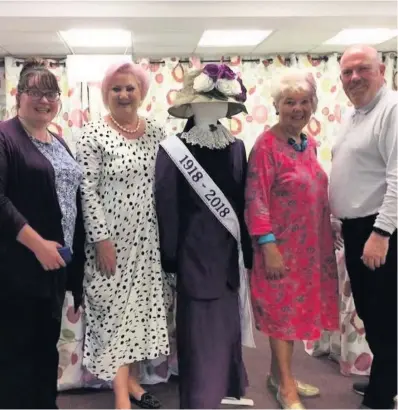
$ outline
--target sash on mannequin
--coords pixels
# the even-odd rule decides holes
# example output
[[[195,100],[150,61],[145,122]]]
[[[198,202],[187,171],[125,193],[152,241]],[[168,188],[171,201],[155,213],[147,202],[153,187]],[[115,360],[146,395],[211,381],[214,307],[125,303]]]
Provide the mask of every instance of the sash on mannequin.
[[[214,215],[226,229],[230,232],[237,242],[239,257],[239,265],[240,283],[239,296],[240,318],[242,338],[242,345],[249,347],[255,348],[253,332],[253,321],[252,310],[249,291],[249,283],[246,268],[245,270],[241,241],[240,224],[235,212],[228,200],[212,179],[200,165],[182,141],[176,136],[171,136],[162,141],[161,145],[191,186],[200,197]]]

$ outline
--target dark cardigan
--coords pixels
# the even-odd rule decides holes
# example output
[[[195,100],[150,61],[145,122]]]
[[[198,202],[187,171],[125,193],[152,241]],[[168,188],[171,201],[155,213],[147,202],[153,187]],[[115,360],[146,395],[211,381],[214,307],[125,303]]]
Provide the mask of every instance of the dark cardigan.
[[[16,297],[26,296],[52,299],[55,317],[60,318],[63,300],[65,295],[65,290],[71,290],[73,294],[76,308],[81,302],[85,260],[84,247],[85,239],[80,192],[77,193],[77,214],[73,247],[73,258],[71,263],[65,268],[55,271],[45,271],[33,253],[15,239],[26,222],[45,239],[55,241],[64,246],[62,223],[62,215],[55,187],[55,174],[52,165],[41,153],[32,142],[23,127],[17,116],[7,121],[0,123],[0,298],[3,291],[9,296],[15,294]],[[54,135],[64,146],[71,156],[70,150],[59,136]]]

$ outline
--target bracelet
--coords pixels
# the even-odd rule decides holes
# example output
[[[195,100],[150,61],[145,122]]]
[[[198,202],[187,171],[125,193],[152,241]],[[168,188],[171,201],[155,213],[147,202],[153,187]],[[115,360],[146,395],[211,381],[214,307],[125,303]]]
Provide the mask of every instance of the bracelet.
[[[258,244],[261,245],[269,243],[276,242],[276,238],[275,238],[274,234],[270,233],[259,237],[257,241]]]

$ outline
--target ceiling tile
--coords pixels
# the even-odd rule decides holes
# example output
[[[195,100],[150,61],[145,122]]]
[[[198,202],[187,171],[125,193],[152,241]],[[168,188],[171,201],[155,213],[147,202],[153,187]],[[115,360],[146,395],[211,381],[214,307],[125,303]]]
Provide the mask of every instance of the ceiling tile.
[[[233,47],[235,48],[229,47],[224,48],[214,47],[196,47],[195,52],[195,54],[201,55],[224,56],[233,56],[240,55],[244,56],[252,54],[254,48],[252,46],[248,47]]]
[[[186,32],[158,32],[153,31],[149,32],[133,32],[133,44],[137,45],[142,44],[148,44],[161,46],[162,45],[170,45],[174,44],[183,45],[196,46],[201,36],[202,32],[193,33],[188,31]]]
[[[20,32],[0,31],[0,44],[9,45],[7,44],[16,45],[26,43],[26,42],[40,44],[61,44],[63,43],[56,32],[35,32],[31,31],[27,32]]]
[[[254,53],[252,54],[261,55],[279,54],[302,53],[307,53],[313,47],[317,46],[317,44],[301,44],[293,46],[289,45],[283,45],[266,47],[262,47],[261,51],[256,49]]]
[[[131,48],[121,47],[108,47],[110,48],[104,47],[105,48],[97,47],[75,47],[71,48],[74,54],[88,54],[92,55],[93,54],[114,55],[121,55],[131,53]]]
[[[195,46],[191,47],[177,44],[173,45],[165,46],[141,45],[137,46],[139,47],[133,46],[133,52],[134,56],[139,56],[144,57],[142,56],[152,57],[157,56],[155,57],[181,56],[186,57],[184,56],[191,55],[195,50]]]
[[[11,55],[18,56],[36,55],[45,56],[65,56],[71,52],[62,44],[55,44],[47,43],[49,44],[26,43],[22,43],[23,44],[2,45],[7,49]]]
[[[394,38],[389,40],[383,43],[378,45],[377,48],[381,51],[394,51],[396,52],[398,48],[398,41],[397,37]]]
[[[27,15],[33,10],[26,9],[26,16],[6,16],[0,12],[0,55],[9,52],[16,55],[53,55],[62,56],[72,53],[58,36],[57,31],[73,28],[122,28],[131,30],[133,34],[133,45],[127,49],[119,48],[106,49],[96,48],[73,48],[75,54],[128,54],[133,52],[134,56],[158,58],[173,56],[184,58],[193,54],[208,58],[218,58],[222,56],[240,55],[248,58],[280,53],[330,53],[343,51],[346,46],[326,46],[321,44],[344,28],[367,27],[383,27],[396,28],[397,14],[383,12],[382,0],[376,12],[370,12],[365,8],[370,2],[375,9],[375,1],[358,0],[341,4],[341,8],[324,0],[324,14],[319,14],[319,3],[317,13],[313,12],[308,0],[302,1],[302,7],[306,10],[300,18],[292,14],[292,10],[282,8],[274,2],[275,10],[268,15],[260,11],[267,7],[264,2],[255,9],[239,0],[241,13],[235,14],[228,9],[223,15],[213,12],[221,6],[221,2],[207,3],[203,13],[182,17],[179,8],[168,8],[166,13],[160,8],[155,13],[132,16],[127,13],[121,17],[101,16],[96,8],[89,19],[76,14],[76,8],[66,15],[70,17],[58,16],[44,16],[47,11],[47,5],[42,9],[34,10],[37,17]],[[196,48],[201,35],[205,29],[272,29],[277,30],[261,44],[256,47],[222,48]],[[393,51],[397,49],[397,40],[393,39],[376,47],[382,51]],[[182,0],[181,7],[187,7],[188,0]],[[296,7],[300,0],[290,2]],[[98,4],[107,2],[110,0],[98,0]],[[54,5],[56,1],[50,0],[46,3]]]
[[[281,30],[274,33],[267,39],[260,44],[255,49],[255,53],[260,53],[281,52],[301,52],[306,51],[320,44],[330,38],[338,32],[335,30],[328,31],[316,30],[291,29],[289,30]]]
[[[328,45],[320,44],[311,48],[310,48],[309,52],[314,53],[335,53],[333,52],[339,53],[343,53],[347,47],[346,45]]]

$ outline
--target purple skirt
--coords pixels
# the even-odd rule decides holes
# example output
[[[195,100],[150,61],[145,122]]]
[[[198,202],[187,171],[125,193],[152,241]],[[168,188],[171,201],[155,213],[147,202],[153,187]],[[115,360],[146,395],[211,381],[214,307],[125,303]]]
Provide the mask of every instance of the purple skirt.
[[[228,290],[223,297],[213,300],[196,300],[181,294],[177,295],[177,311],[176,320],[179,379],[180,408],[187,409],[215,409],[220,407],[221,401],[225,396],[240,398],[244,395],[247,384],[247,377],[242,358],[242,352],[238,293]]]

